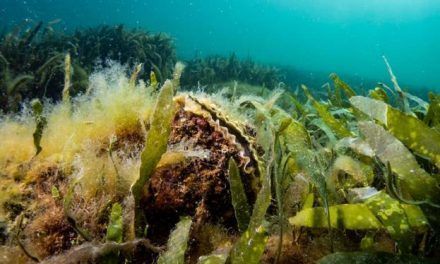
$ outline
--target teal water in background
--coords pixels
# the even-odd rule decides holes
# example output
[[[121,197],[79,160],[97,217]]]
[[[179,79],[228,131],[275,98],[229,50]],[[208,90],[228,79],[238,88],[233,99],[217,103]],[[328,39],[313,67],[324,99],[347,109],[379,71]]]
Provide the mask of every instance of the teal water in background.
[[[179,57],[186,59],[213,54],[229,54],[234,51],[240,57],[250,57],[260,62],[278,65],[287,65],[309,73],[320,72],[327,74],[334,72],[389,83],[389,77],[381,55],[387,56],[400,83],[405,86],[422,87],[431,90],[440,91],[440,1],[434,0],[278,0],[271,1],[255,0],[210,1],[206,0],[179,1],[162,0],[158,1],[120,0],[0,0],[0,26],[10,27],[21,22],[25,19],[47,22],[56,19],[61,19],[58,27],[69,31],[76,28],[104,24],[124,24],[128,26],[142,28],[155,32],[165,32],[174,37]]]

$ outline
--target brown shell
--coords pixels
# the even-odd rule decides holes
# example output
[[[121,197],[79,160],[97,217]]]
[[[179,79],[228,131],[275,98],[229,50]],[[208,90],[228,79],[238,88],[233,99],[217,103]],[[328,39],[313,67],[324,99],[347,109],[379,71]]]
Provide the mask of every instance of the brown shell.
[[[232,125],[210,106],[209,111],[206,106],[197,99],[186,96],[181,96],[174,98],[179,107],[174,119],[168,145],[168,152],[178,151],[189,153],[184,160],[177,158],[175,164],[169,161],[161,162],[165,166],[158,167],[152,176],[149,184],[146,188],[146,194],[143,200],[149,226],[149,236],[158,242],[166,238],[169,231],[178,220],[180,216],[187,215],[194,216],[194,221],[200,224],[206,222],[218,223],[235,229],[236,225],[229,187],[227,165],[230,158],[234,158],[239,165],[248,200],[250,204],[254,203],[258,187],[255,183],[259,177],[255,159],[254,149],[248,139],[248,135],[242,135],[237,125]],[[169,154],[162,157],[173,157],[182,156]]]

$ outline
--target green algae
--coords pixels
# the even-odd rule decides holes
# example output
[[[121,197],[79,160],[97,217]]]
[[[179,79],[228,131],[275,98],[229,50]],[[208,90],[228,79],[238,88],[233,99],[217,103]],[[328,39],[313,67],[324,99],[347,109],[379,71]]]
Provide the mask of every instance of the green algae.
[[[390,132],[412,150],[417,154],[430,160],[440,168],[440,132],[434,130],[425,125],[422,121],[412,116],[409,116],[397,110],[392,109],[388,111],[387,122],[387,127]]]
[[[387,93],[381,87],[377,87],[372,90],[369,91],[369,96],[374,99],[377,100],[384,101],[382,102],[388,103],[389,101],[389,99]]]
[[[43,106],[41,102],[37,99],[34,99],[31,103],[32,108],[36,126],[35,130],[33,134],[34,145],[36,149],[36,154],[34,155],[38,155],[42,150],[41,144],[41,140],[43,135],[43,131],[46,125],[47,125],[47,121],[43,114]]]
[[[330,77],[334,83],[336,89],[335,93],[336,92],[339,90],[342,90],[346,96],[347,98],[351,98],[351,97],[356,95],[355,91],[335,73],[332,73],[331,75],[330,73]]]
[[[427,113],[426,114],[423,121],[429,126],[432,128],[437,129],[437,131],[440,131],[440,95],[437,95],[433,93],[429,93],[429,98],[430,102]]]
[[[242,85],[235,84],[230,94],[202,95],[206,99],[220,101],[226,110],[232,112],[231,118],[245,120],[246,128],[237,130],[227,122],[217,122],[231,138],[247,139],[239,142],[244,147],[239,154],[227,158],[224,177],[229,181],[230,209],[238,223],[231,225],[213,210],[203,222],[195,215],[188,216],[178,211],[173,217],[184,216],[169,237],[166,252],[145,246],[155,252],[151,258],[160,263],[184,263],[195,258],[200,263],[258,263],[273,258],[274,262],[281,262],[285,244],[304,243],[288,239],[293,227],[303,227],[295,231],[303,234],[310,229],[328,229],[332,245],[338,238],[354,244],[349,250],[378,250],[373,245],[383,238],[374,235],[385,231],[398,246],[400,252],[410,252],[416,247],[422,247],[416,238],[422,235],[428,238],[438,227],[434,219],[436,211],[430,211],[430,204],[438,203],[438,170],[431,164],[438,164],[436,97],[432,97],[428,110],[422,107],[421,101],[401,92],[404,97],[420,103],[407,114],[392,107],[384,90],[378,87],[370,92],[370,98],[357,96],[353,89],[333,73],[335,92],[328,90],[328,102],[316,100],[305,86],[304,92],[310,103],[302,103],[297,94],[276,90],[271,93],[265,88],[250,86],[246,88],[261,91],[262,98],[254,91],[253,95],[243,96]],[[91,229],[84,232],[85,221],[73,213],[73,209],[78,210],[80,197],[74,196],[74,189],[85,188],[76,182],[68,163],[65,170],[69,183],[67,190],[58,182],[52,186],[52,198],[57,204],[63,197],[65,202],[65,217],[83,240],[96,241],[97,245],[82,244],[90,256],[94,250],[111,261],[128,261],[133,255],[127,248],[147,244],[146,229],[150,237],[150,228],[144,217],[145,211],[140,202],[144,194],[149,191],[151,175],[161,169],[157,165],[169,146],[173,119],[180,118],[175,112],[181,98],[172,101],[180,85],[181,72],[176,71],[173,80],[165,82],[158,94],[151,114],[138,114],[142,132],[136,131],[125,138],[118,136],[108,142],[109,135],[99,137],[96,158],[107,157],[101,153],[103,149],[108,151],[118,179],[122,177],[126,165],[124,159],[124,140],[129,141],[141,134],[143,150],[139,158],[140,168],[139,175],[131,189],[135,205],[130,205],[130,197],[122,200],[125,195],[122,191],[100,206],[101,237],[89,235],[99,233]],[[200,241],[193,240],[208,234],[200,234],[205,221],[213,221],[228,229],[228,242],[214,243],[203,249],[196,248]],[[238,161],[237,156],[252,152],[251,165],[257,168],[253,172],[260,180],[255,186],[256,199],[247,199],[248,173]],[[149,89],[155,90],[164,77],[158,66],[152,66]],[[136,80],[142,75],[141,66],[135,68],[126,88],[136,92],[143,85],[136,85]],[[355,231],[364,236],[359,246],[349,236],[342,237],[331,229]],[[359,190],[361,186],[375,193],[351,199],[348,194]],[[235,57],[225,67],[225,76],[232,76],[238,63]],[[307,233],[320,247],[320,230]],[[199,127],[206,126],[200,112],[195,111]],[[41,150],[41,131],[40,138],[35,144],[38,154]],[[100,176],[103,182],[112,179],[103,172]],[[75,101],[72,93],[72,114],[75,118]],[[173,188],[186,188],[183,180]],[[71,80],[65,80],[65,87],[73,87]],[[297,204],[286,203],[295,195]],[[130,236],[130,228],[134,228],[137,238]],[[60,59],[56,58],[45,67],[49,68]],[[130,223],[130,217],[134,212],[135,223]],[[190,95],[197,99],[201,95],[197,92]],[[216,117],[216,109],[211,109],[210,114]],[[42,107],[35,117],[43,115]],[[132,127],[122,127],[132,133]],[[349,109],[347,98],[354,107]],[[117,181],[114,191],[122,184]],[[141,133],[146,132],[145,142]],[[222,138],[215,134],[211,138]],[[145,124],[144,116],[150,121]],[[422,248],[419,253],[428,252]],[[289,102],[286,106],[284,98]],[[373,119],[377,122],[365,121]]]
[[[424,264],[435,263],[435,260],[431,261],[427,259],[422,258],[407,254],[400,255],[396,255],[384,252],[338,252],[333,254],[326,256],[318,261],[317,264],[361,264],[365,263],[378,264],[394,264],[403,263]]]
[[[114,203],[111,209],[110,219],[107,228],[106,240],[109,241],[113,241],[119,243],[123,242],[123,223],[122,206],[118,203]]]
[[[302,87],[304,91],[304,92],[308,98],[312,103],[313,106],[327,126],[331,129],[334,134],[339,138],[349,137],[353,135],[351,131],[347,128],[345,123],[344,122],[340,120],[335,118],[329,111],[327,106],[315,100],[309,91],[307,87],[303,85]]]
[[[367,206],[374,214],[380,220],[384,227],[394,240],[397,241],[399,249],[403,252],[410,252],[413,242],[414,238],[414,234],[405,213],[405,211],[398,201],[393,199],[384,192],[379,192],[379,193],[368,199],[364,202]]]
[[[135,201],[136,211],[135,222],[136,234],[141,237],[143,233],[145,225],[142,215],[143,213],[139,203],[142,195],[142,191],[152,174],[162,155],[167,149],[168,138],[171,132],[171,124],[175,113],[175,109],[173,100],[174,92],[174,88],[171,81],[166,81],[159,93],[150,123],[150,129],[147,136],[144,150],[141,155],[141,165],[139,178],[132,187],[132,191]]]
[[[375,152],[375,153],[384,164],[390,163],[392,171],[397,174],[403,194],[417,200],[421,200],[438,201],[438,189],[436,180],[418,165],[417,161],[404,145],[382,127],[372,122],[361,122],[359,125],[361,133],[365,136],[367,141]]]
[[[227,259],[227,254],[210,254],[212,255],[204,256],[200,257],[197,263],[200,264],[222,264],[226,263]]]
[[[187,249],[192,221],[190,217],[184,217],[177,223],[176,227],[171,234],[167,244],[167,249],[164,253],[160,255],[157,261],[158,264],[165,264],[170,263],[181,264],[185,263],[185,253]]]
[[[236,163],[233,159],[230,159],[228,167],[229,167],[229,181],[231,193],[232,203],[235,213],[238,225],[239,231],[245,231],[249,223],[250,218],[250,214],[249,207],[240,174],[239,170]]]
[[[383,102],[359,96],[357,96],[350,99],[352,105],[372,118],[378,121],[386,127],[388,131],[408,147],[419,155],[431,160],[436,166],[440,167],[440,133],[437,131],[430,128],[422,121],[411,115],[408,115],[388,105]]]
[[[250,220],[248,229],[242,234],[231,250],[229,258],[232,263],[257,263],[261,257],[267,241],[267,234],[263,224],[267,210],[271,202],[271,173],[274,160],[273,161],[273,156],[275,140],[272,125],[269,120],[265,118],[263,113],[259,113],[260,124],[257,136],[257,140],[265,150],[265,154],[263,157],[266,163],[260,162],[259,163],[262,185],[256,199]]]
[[[59,99],[65,80],[64,63],[63,59],[66,53],[70,53],[72,57],[70,90],[72,95],[86,91],[89,77],[96,69],[96,61],[116,61],[130,67],[142,63],[146,69],[154,69],[161,83],[171,76],[176,60],[176,56],[172,39],[164,34],[152,34],[143,30],[130,30],[121,25],[115,26],[100,26],[78,29],[68,35],[60,28],[53,29],[50,23],[34,22],[30,21],[17,26],[15,31],[0,36],[0,89],[10,92],[0,95],[0,109],[9,112],[18,112],[21,103],[28,99],[48,97],[55,100]],[[139,72],[139,77],[148,81],[150,72]]]
[[[231,251],[229,258],[231,263],[244,263],[259,263],[262,255],[265,249],[266,244],[268,240],[268,236],[266,231],[264,227],[260,225],[253,230],[249,229],[244,232],[241,236],[240,239]]]
[[[417,206],[409,204],[401,203],[401,205],[406,215],[408,223],[412,230],[417,233],[422,233],[426,232],[429,228],[429,222],[422,210],[419,206]]]
[[[422,232],[426,231],[428,221],[424,216],[423,212],[416,206],[400,204],[398,201],[393,199],[384,192],[380,192],[367,199],[364,203],[354,204],[340,204],[329,207],[330,223],[330,227],[337,229],[360,230],[376,230],[385,229],[398,243],[399,247],[402,252],[410,252],[414,240],[415,230]],[[296,215],[288,220],[291,225],[312,228],[327,228],[329,227],[325,210],[322,206],[321,207],[305,208]]]
[[[334,161],[331,174],[327,180],[329,188],[336,189],[346,189],[356,187],[363,187],[371,185],[373,181],[374,177],[373,169],[368,165],[358,160],[353,159],[349,156],[341,155]],[[345,177],[341,178],[339,174],[344,174]]]
[[[250,59],[240,60],[237,55],[232,54],[229,56],[210,56],[203,58],[196,58],[186,62],[188,68],[182,77],[182,86],[187,87],[196,87],[198,83],[203,85],[228,82],[229,81],[238,81],[250,84],[272,88],[276,87],[283,79],[278,69],[272,67],[261,65]]]
[[[329,207],[330,223],[330,228],[357,230],[373,230],[380,229],[382,225],[377,219],[374,214],[370,211],[366,205],[362,204],[342,204]],[[316,207],[312,208],[306,208],[293,217],[289,219],[290,224],[296,226],[300,226],[312,228],[329,228],[329,225],[327,221],[327,214],[325,208],[321,207]]]

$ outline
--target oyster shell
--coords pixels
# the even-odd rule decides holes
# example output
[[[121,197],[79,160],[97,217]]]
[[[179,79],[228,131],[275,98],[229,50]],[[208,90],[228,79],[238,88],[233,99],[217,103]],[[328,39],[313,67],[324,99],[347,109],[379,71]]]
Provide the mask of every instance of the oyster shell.
[[[178,220],[180,216],[187,215],[194,216],[195,222],[200,224],[207,222],[218,223],[235,228],[236,224],[232,205],[228,179],[228,162],[230,158],[234,158],[239,166],[248,201],[251,205],[255,200],[259,186],[259,175],[256,158],[258,157],[255,149],[253,129],[242,120],[232,120],[225,109],[221,108],[209,97],[197,97],[187,94],[183,94],[175,97],[175,101],[178,107],[173,123],[167,151],[162,157],[161,161],[153,174],[149,183],[145,188],[145,195],[143,201],[149,227],[149,235],[154,239],[166,238],[169,231]]]

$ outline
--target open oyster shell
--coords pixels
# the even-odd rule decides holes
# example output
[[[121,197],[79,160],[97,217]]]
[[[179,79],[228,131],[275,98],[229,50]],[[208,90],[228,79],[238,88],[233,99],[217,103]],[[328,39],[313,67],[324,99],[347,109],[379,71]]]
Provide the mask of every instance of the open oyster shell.
[[[195,222],[201,224],[206,222],[219,223],[235,229],[236,225],[229,186],[228,175],[228,161],[232,158],[238,163],[249,204],[254,203],[259,186],[259,174],[255,159],[256,155],[253,129],[243,120],[233,120],[224,108],[222,108],[209,97],[197,97],[187,94],[183,94],[175,97],[175,101],[178,107],[173,123],[167,151],[162,157],[145,190],[143,202],[149,225],[149,236],[160,240],[167,237],[169,231],[178,220],[180,216],[186,215],[195,216]]]

